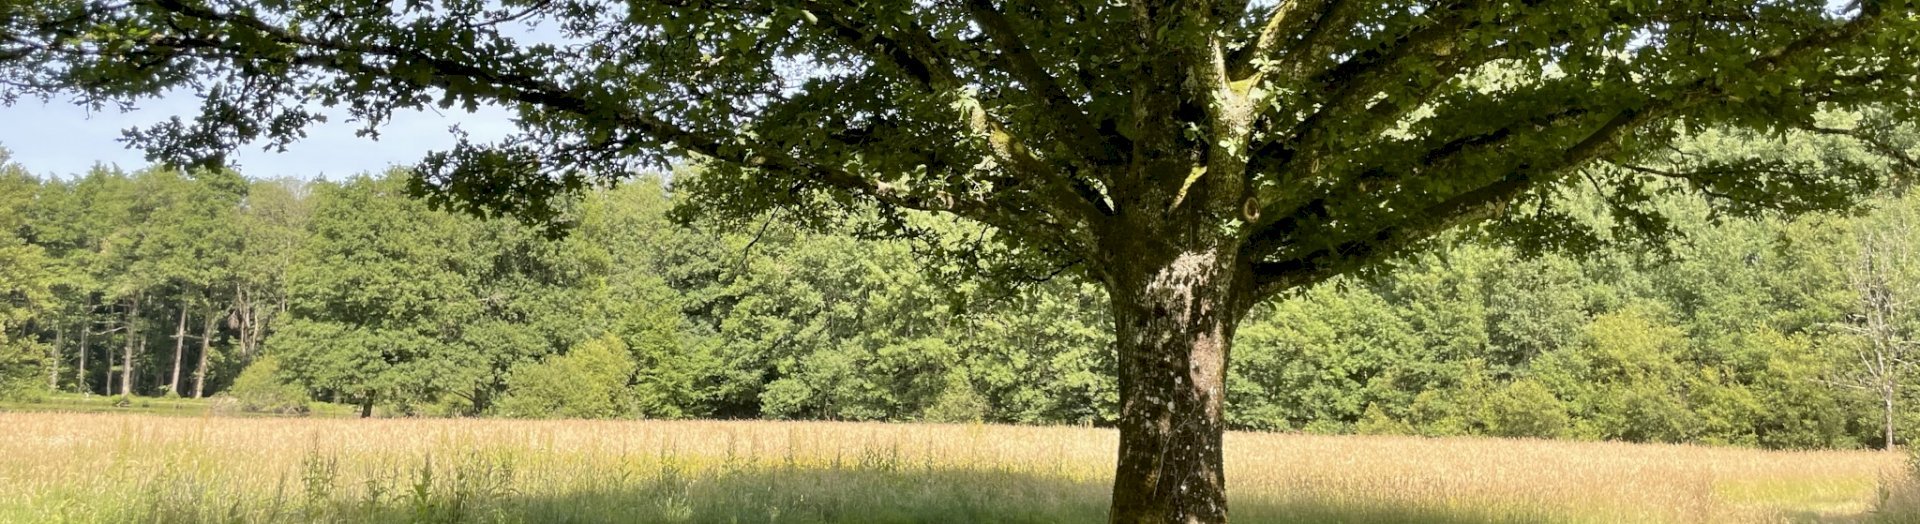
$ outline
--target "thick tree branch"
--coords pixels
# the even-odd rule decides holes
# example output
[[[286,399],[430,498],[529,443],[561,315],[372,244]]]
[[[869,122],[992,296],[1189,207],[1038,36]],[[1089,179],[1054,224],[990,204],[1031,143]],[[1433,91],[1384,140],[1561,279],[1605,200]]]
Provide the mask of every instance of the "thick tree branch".
[[[1365,137],[1379,133],[1410,113],[1441,87],[1466,68],[1518,51],[1513,45],[1497,45],[1468,51],[1454,48],[1459,35],[1479,24],[1476,10],[1485,6],[1479,1],[1470,1],[1448,5],[1435,22],[1412,30],[1378,48],[1359,53],[1308,80],[1320,91],[1313,93],[1318,109],[1294,126],[1284,139],[1266,143],[1252,156],[1263,164],[1277,161],[1278,165],[1257,165],[1246,172],[1250,180],[1261,176],[1273,176],[1280,192],[1290,192],[1316,175],[1316,169],[1304,169],[1317,164],[1318,149],[1309,146],[1321,143],[1337,130]],[[1420,85],[1405,96],[1390,96],[1376,102],[1375,97],[1392,82],[1416,83]],[[1421,65],[1430,66],[1431,74],[1417,75],[1410,72]],[[1353,122],[1362,115],[1364,122]]]
[[[1491,184],[1476,188],[1409,215],[1425,221],[1388,224],[1354,235],[1337,238],[1318,244],[1333,246],[1293,255],[1277,253],[1288,240],[1308,237],[1293,229],[1286,217],[1272,218],[1269,224],[1255,231],[1246,245],[1246,259],[1254,261],[1263,294],[1318,281],[1384,257],[1433,234],[1485,213],[1520,195],[1534,185],[1552,179],[1593,160],[1615,147],[1618,137],[1625,130],[1643,125],[1671,112],[1710,99],[1726,96],[1710,77],[1702,77],[1685,85],[1667,98],[1651,100],[1637,108],[1627,108],[1569,148],[1554,162],[1530,165]],[[1762,75],[1826,46],[1858,36],[1870,30],[1885,14],[1876,3],[1868,3],[1854,20],[1759,54],[1743,66]],[[1433,164],[1436,156],[1451,157],[1468,148],[1486,148],[1507,140],[1513,135],[1510,126],[1481,139],[1455,140],[1429,154],[1426,164]],[[1308,202],[1291,209],[1290,214],[1317,208]]]
[[[1299,25],[1292,28],[1303,33],[1289,45],[1280,46],[1275,42],[1276,54],[1269,58],[1278,62],[1280,77],[1274,80],[1279,83],[1291,84],[1305,78],[1316,62],[1331,56],[1335,40],[1345,35],[1339,35],[1339,28],[1350,27],[1361,6],[1355,0],[1324,0],[1312,13],[1316,15],[1310,20],[1301,20]],[[1291,38],[1286,33],[1279,36]]]
[[[877,62],[894,66],[925,88],[937,91],[958,89],[961,83],[951,64],[934,50],[929,36],[918,26],[907,28],[905,36],[897,38],[881,28],[875,27],[835,7],[816,1],[800,2],[801,8],[812,14],[832,31],[834,35],[849,47],[874,58]]]
[[[1095,163],[1112,164],[1122,160],[1118,154],[1125,150],[1124,144],[1109,144],[1102,140],[1103,135],[1084,110],[1061,85],[1056,77],[1045,69],[1023,40],[1017,27],[989,0],[964,0],[969,14],[993,43],[1000,49],[999,55],[1005,62],[1010,72],[1033,97],[1041,101],[1051,114],[1060,117],[1061,141],[1073,146],[1077,154],[1090,156]]]
[[[916,25],[906,28],[904,37],[895,38],[883,30],[860,22],[854,17],[822,2],[806,2],[803,7],[828,25],[844,43],[904,72],[925,89],[959,98],[966,125],[1002,163],[1018,170],[1021,179],[1040,178],[1059,210],[1071,213],[1081,220],[1095,220],[1113,213],[1085,181],[1044,161],[1023,145],[1024,141],[989,113],[983,103],[958,76],[952,62],[938,53],[930,33]],[[976,8],[969,4],[973,10],[985,9],[1000,25],[999,30],[989,28],[990,34],[1002,48],[1015,73],[1034,85],[1053,113],[1070,123],[1069,128],[1054,138],[1089,153],[1110,151],[1086,121],[1085,115],[1067,96],[1026,50],[1011,26],[989,4]],[[993,25],[982,20],[983,27]],[[984,5],[984,0],[971,0]]]
[[[1324,20],[1337,0],[1282,0],[1271,9],[1255,38],[1254,42],[1233,55],[1229,61],[1233,78],[1237,82],[1250,80],[1254,84],[1261,82],[1267,69],[1261,67],[1260,63],[1275,60],[1282,44],[1289,40],[1305,37],[1299,34],[1312,23]]]
[[[1409,221],[1391,224],[1328,242],[1332,246],[1274,260],[1255,258],[1254,268],[1260,296],[1317,282],[1392,255],[1450,228],[1489,218],[1499,213],[1505,205],[1540,184],[1548,183],[1581,166],[1612,151],[1623,132],[1655,120],[1671,108],[1671,104],[1658,104],[1641,110],[1621,111],[1552,161],[1523,167],[1490,184],[1457,195],[1415,212],[1412,216],[1425,218],[1422,222]]]
[[[610,120],[619,128],[630,129],[696,154],[759,168],[791,173],[831,186],[866,195],[885,203],[911,209],[949,212],[993,222],[994,207],[987,202],[940,191],[910,191],[895,185],[854,174],[842,169],[801,159],[774,148],[744,148],[731,138],[689,130],[657,116],[641,112],[621,104],[605,103],[552,83],[545,77],[486,68],[405,48],[362,42],[347,42],[299,35],[247,15],[220,12],[176,0],[153,0],[154,5],[172,13],[199,20],[229,24],[288,45],[302,46],[332,53],[297,56],[302,65],[318,66],[341,74],[373,74],[391,78],[399,76],[376,65],[344,59],[340,54],[388,57],[430,67],[434,72],[428,84],[444,88],[456,79],[477,81],[490,88],[497,101],[525,103],[564,112],[588,120]],[[183,46],[222,45],[214,40],[181,40]]]

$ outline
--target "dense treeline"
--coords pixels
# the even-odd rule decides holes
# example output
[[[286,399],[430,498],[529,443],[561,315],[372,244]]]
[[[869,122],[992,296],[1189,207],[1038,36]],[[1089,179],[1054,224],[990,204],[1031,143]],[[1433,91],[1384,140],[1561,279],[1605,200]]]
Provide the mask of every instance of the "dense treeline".
[[[233,396],[252,409],[300,409],[309,399],[357,405],[364,413],[592,417],[751,417],[1105,424],[1116,418],[1115,366],[1105,296],[1067,271],[1034,274],[1012,288],[954,278],[953,259],[923,256],[927,243],[865,240],[853,233],[825,233],[771,216],[747,229],[675,224],[670,185],[651,178],[592,192],[563,206],[569,234],[557,237],[518,222],[437,211],[408,195],[401,173],[328,180],[247,179],[234,172],[98,169],[74,178],[39,178],[10,163],[0,170],[0,378],[15,395],[54,390],[119,395]],[[1910,260],[1920,199],[1886,196],[1860,215],[1812,215],[1790,221],[1720,220],[1700,200],[1675,195],[1661,201],[1682,241],[1569,254],[1535,254],[1458,235],[1385,273],[1337,279],[1262,306],[1240,327],[1229,389],[1231,424],[1246,429],[1521,436],[1724,443],[1786,448],[1884,445],[1907,394],[1900,388],[1915,319],[1907,308],[1919,267]],[[978,228],[930,219],[916,226],[950,242],[965,242]]]

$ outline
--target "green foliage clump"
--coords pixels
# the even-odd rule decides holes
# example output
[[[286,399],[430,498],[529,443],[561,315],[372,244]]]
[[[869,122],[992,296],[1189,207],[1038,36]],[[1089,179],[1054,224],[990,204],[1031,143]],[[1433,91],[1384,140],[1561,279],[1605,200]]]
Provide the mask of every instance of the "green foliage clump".
[[[993,408],[986,397],[978,392],[963,376],[956,374],[949,376],[945,387],[925,410],[924,419],[936,422],[982,422],[991,412]]]
[[[29,230],[31,203],[36,193],[38,182],[17,165],[8,162],[8,152],[0,149],[0,399],[25,400],[45,392],[45,384],[46,348],[29,329],[50,301],[54,275],[42,248],[21,237],[20,232]]]
[[[289,414],[303,414],[308,412],[311,400],[305,389],[284,379],[278,357],[269,355],[257,359],[246,367],[235,379],[228,392],[243,410],[254,412]]]
[[[505,416],[602,419],[628,417],[636,414],[636,397],[632,389],[637,364],[627,344],[616,337],[605,336],[585,342],[565,354],[550,356],[541,361],[516,365],[508,382],[508,394],[499,402],[498,411]]]
[[[1487,403],[1485,421],[1487,434],[1505,437],[1553,438],[1563,435],[1568,429],[1570,419],[1561,400],[1538,380],[1524,379],[1507,384]]]

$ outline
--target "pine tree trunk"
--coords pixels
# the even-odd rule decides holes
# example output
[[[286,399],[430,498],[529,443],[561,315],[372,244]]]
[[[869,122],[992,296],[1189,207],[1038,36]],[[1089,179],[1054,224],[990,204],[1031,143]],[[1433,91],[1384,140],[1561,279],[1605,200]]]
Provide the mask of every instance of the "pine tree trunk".
[[[1236,290],[1236,280],[1247,279],[1223,248],[1196,248],[1168,256],[1120,257],[1107,285],[1112,297],[1119,355],[1121,408],[1120,445],[1110,518],[1114,523],[1219,523],[1228,519],[1222,452],[1225,375],[1235,325],[1244,312],[1246,302]]]
[[[185,331],[188,314],[188,308],[182,304],[174,338],[176,342],[171,375],[168,382],[167,394],[178,396],[180,379],[182,369]]]
[[[217,315],[210,311],[203,323],[200,339],[201,343],[196,370],[194,374],[194,387],[193,398],[204,398],[207,368],[211,346],[211,337],[217,324],[216,319]]]

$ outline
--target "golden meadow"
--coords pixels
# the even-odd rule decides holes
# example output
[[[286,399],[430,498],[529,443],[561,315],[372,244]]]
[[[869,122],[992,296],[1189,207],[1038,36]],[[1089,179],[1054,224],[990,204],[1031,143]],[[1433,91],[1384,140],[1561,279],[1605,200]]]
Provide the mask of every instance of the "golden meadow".
[[[0,521],[133,523],[268,522],[1093,522],[1104,518],[1116,436],[1111,430],[1067,427],[742,421],[524,421],[464,419],[255,419],[107,414],[0,413]],[[1229,433],[1226,450],[1234,519],[1245,522],[1900,522],[1913,515],[1903,454],[1863,451],[1787,452],[1692,446],[1520,440]]]

